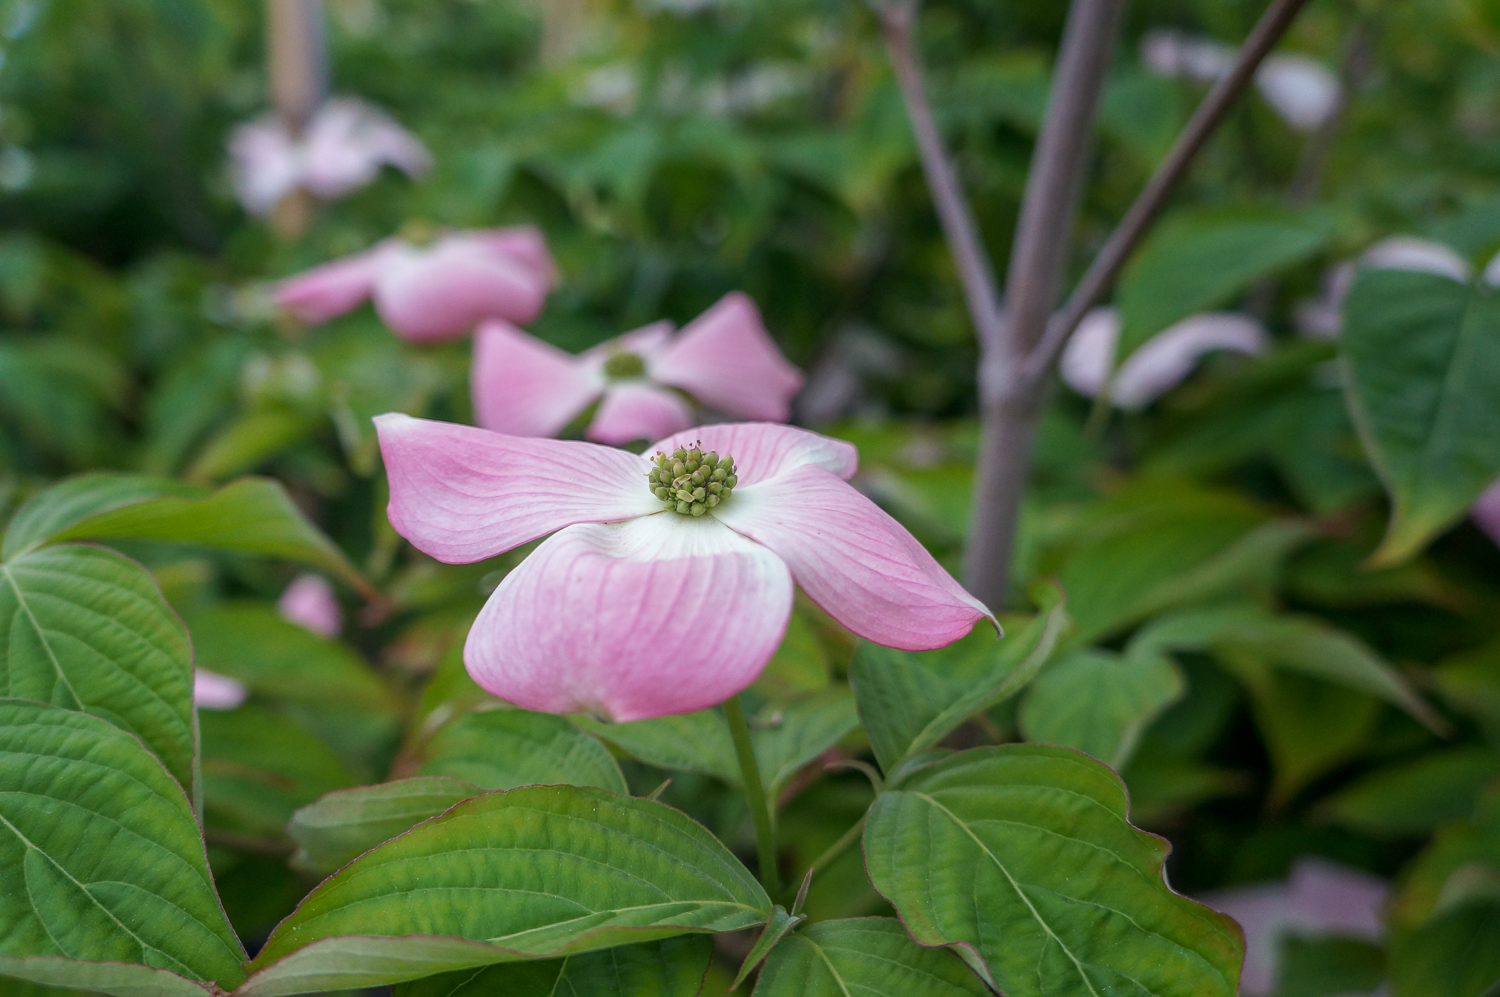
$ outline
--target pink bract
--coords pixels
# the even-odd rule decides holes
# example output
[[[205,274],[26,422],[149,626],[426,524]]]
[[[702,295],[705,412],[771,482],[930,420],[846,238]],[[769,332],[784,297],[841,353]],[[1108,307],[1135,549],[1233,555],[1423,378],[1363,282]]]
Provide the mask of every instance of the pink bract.
[[[319,108],[300,137],[293,137],[276,114],[266,115],[237,128],[231,138],[232,179],[238,196],[246,211],[257,216],[269,213],[287,194],[300,187],[323,199],[339,198],[373,181],[382,165],[390,164],[415,177],[430,169],[432,159],[423,145],[381,110],[359,99],[338,98],[327,101]]]
[[[1471,516],[1479,527],[1500,546],[1500,479],[1496,479],[1480,496],[1471,507]]]
[[[278,610],[282,618],[320,636],[331,638],[337,636],[342,628],[342,612],[330,582],[318,575],[307,573],[298,576],[284,591],[278,601]]]
[[[539,315],[555,279],[555,269],[541,233],[531,226],[505,229],[455,232],[442,235],[429,245],[416,246],[399,237],[386,240],[367,251],[316,267],[279,283],[274,292],[274,302],[306,323],[317,324],[349,311],[372,298],[378,316],[398,335],[412,342],[427,343],[460,337],[488,318],[524,324]]]
[[[479,331],[471,377],[476,419],[482,427],[510,435],[553,436],[597,400],[600,404],[585,433],[589,439],[612,445],[654,439],[692,426],[695,416],[680,391],[707,408],[737,419],[784,422],[790,415],[790,401],[802,384],[801,374],[786,361],[765,329],[754,303],[744,294],[731,292],[673,336],[669,323],[654,323],[575,356],[542,342],[503,322],[489,322]],[[640,370],[611,375],[610,359],[626,353],[638,361]]]
[[[232,678],[198,667],[194,673],[193,698],[195,706],[202,709],[224,711],[236,709],[246,701],[249,695],[249,690],[244,684]]]
[[[475,428],[388,414],[375,419],[390,486],[389,517],[394,528],[422,551],[449,564],[478,561],[542,536],[548,538],[501,582],[476,620],[465,647],[465,663],[476,682],[495,695],[525,708],[553,712],[587,712],[620,722],[710,708],[752,684],[780,643],[791,612],[794,582],[852,632],[878,643],[911,651],[951,644],[991,613],[964,591],[904,528],[846,482],[858,465],[853,446],[800,429],[765,423],[707,425],[664,439],[648,452],[696,444],[734,458],[739,483],[723,503],[698,518],[665,510],[648,486],[649,457],[590,443],[509,436]]]

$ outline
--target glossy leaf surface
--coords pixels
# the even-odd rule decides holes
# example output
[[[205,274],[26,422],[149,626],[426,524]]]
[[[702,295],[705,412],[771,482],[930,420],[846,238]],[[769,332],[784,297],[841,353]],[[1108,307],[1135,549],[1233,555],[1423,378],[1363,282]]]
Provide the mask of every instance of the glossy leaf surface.
[[[483,788],[460,780],[439,776],[422,776],[381,784],[334,791],[295,812],[286,829],[299,848],[292,861],[300,868],[327,875],[364,852],[438,814],[462,800],[482,794]]]
[[[1129,655],[1122,657],[1102,650],[1088,649],[1072,653],[1057,662],[1034,682],[1019,710],[1019,722],[1027,740],[1076,748],[1119,770],[1128,762],[1146,726],[1186,690],[1183,676],[1171,660],[1161,655]]]
[[[562,784],[599,787],[623,794],[628,790],[618,765],[603,744],[558,716],[515,709],[494,709],[466,714],[439,729],[426,745],[420,774],[456,778],[489,790],[502,790],[524,785]]]
[[[923,769],[875,801],[863,835],[867,867],[876,889],[892,903],[912,937],[924,946],[948,945],[1009,997],[1120,992],[1167,997],[1233,996],[1244,949],[1239,929],[1231,920],[1170,891],[1162,874],[1168,843],[1128,824],[1125,787],[1110,769],[1072,750],[1040,745],[1006,745],[965,751]]]

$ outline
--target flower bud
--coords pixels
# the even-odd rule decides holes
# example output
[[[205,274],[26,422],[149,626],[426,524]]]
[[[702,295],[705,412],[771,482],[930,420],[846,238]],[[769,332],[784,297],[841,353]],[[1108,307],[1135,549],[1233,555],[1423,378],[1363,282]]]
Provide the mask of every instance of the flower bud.
[[[699,487],[694,489],[692,493],[693,497],[696,501],[702,502],[707,494],[704,488]]]
[[[680,514],[690,514],[691,505],[689,502],[678,500],[675,511]]]
[[[714,481],[721,482],[725,480],[728,473],[722,465],[713,471],[711,476]]]
[[[690,514],[695,517],[702,516],[707,510],[707,505],[701,502],[695,502],[690,507]]]
[[[723,480],[726,487],[730,489],[734,488],[737,484],[737,476],[731,473]]]
[[[705,498],[704,503],[708,508],[714,508],[720,501],[718,494],[710,494]]]

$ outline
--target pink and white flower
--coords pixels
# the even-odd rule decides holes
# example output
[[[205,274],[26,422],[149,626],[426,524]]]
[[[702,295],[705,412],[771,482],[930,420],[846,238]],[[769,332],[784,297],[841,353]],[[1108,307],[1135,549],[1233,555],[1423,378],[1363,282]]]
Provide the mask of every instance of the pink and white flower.
[[[1068,342],[1059,365],[1061,376],[1074,390],[1087,397],[1096,397],[1108,382],[1110,402],[1124,410],[1142,409],[1188,377],[1204,354],[1224,350],[1249,354],[1261,353],[1269,346],[1270,338],[1260,324],[1248,316],[1231,313],[1205,313],[1189,317],[1160,332],[1136,350],[1115,371],[1116,349],[1123,322],[1114,308],[1098,308],[1088,312]]]
[[[754,303],[744,294],[732,291],[675,335],[669,322],[658,322],[626,334],[575,356],[530,336],[504,322],[488,322],[476,336],[471,392],[477,422],[488,430],[518,436],[555,436],[597,400],[600,404],[584,434],[591,440],[616,445],[658,438],[688,428],[697,421],[682,391],[707,407],[738,419],[781,422],[790,416],[790,401],[802,384],[801,374],[784,358],[765,329]]]
[[[1377,942],[1384,933],[1382,914],[1390,887],[1378,877],[1317,858],[1303,857],[1296,862],[1287,881],[1225,890],[1199,898],[1204,904],[1235,919],[1245,931],[1246,955],[1241,977],[1241,994],[1251,997],[1271,994],[1277,986],[1281,940],[1287,935],[1355,937]]]
[[[389,521],[420,550],[447,564],[475,562],[547,536],[497,587],[471,628],[463,656],[471,676],[489,692],[524,708],[557,713],[590,712],[619,722],[694,711],[718,704],[751,684],[780,644],[791,612],[794,582],[845,627],[872,642],[914,651],[945,646],[990,616],[901,525],[847,483],[857,468],[857,454],[851,445],[792,427],[759,423],[707,425],[676,434],[655,444],[656,458],[589,443],[508,436],[476,428],[386,414],[374,419],[390,483]]]
[[[280,282],[273,291],[274,302],[308,324],[318,324],[350,311],[370,298],[381,320],[402,338],[422,344],[460,337],[488,318],[520,323],[529,322],[540,313],[557,274],[541,232],[530,225],[508,228],[451,232],[439,236],[429,244],[419,245],[400,237],[390,238],[363,252],[322,265]]]
[[[300,187],[323,199],[337,199],[373,181],[382,165],[391,165],[416,178],[431,168],[431,156],[419,141],[378,108],[355,98],[339,98],[327,101],[314,114],[300,138],[291,134],[278,114],[268,114],[237,128],[230,139],[231,177],[239,200],[250,215],[267,215],[287,195]]]
[[[195,706],[201,709],[224,711],[236,709],[248,699],[249,690],[244,684],[233,678],[201,668],[196,668],[194,672],[193,698]]]
[[[1273,53],[1266,57],[1256,71],[1255,83],[1263,98],[1291,127],[1300,131],[1313,131],[1337,112],[1341,99],[1341,87],[1337,78],[1326,66],[1307,56],[1294,53]],[[1236,50],[1211,38],[1170,29],[1156,29],[1146,33],[1141,40],[1141,60],[1147,69],[1157,75],[1185,79],[1204,84],[1211,84],[1230,71],[1235,61]]]
[[[279,614],[284,619],[322,637],[333,638],[341,632],[343,620],[342,611],[331,584],[324,577],[310,573],[305,573],[298,576],[283,592],[277,604]]]

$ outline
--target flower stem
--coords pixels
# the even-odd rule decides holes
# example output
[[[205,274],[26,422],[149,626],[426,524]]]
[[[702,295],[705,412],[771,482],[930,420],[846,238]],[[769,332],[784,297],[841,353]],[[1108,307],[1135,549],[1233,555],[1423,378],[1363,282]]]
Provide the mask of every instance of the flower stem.
[[[847,851],[861,840],[862,834],[868,815],[864,815],[835,842],[830,846],[809,865],[808,872],[814,879],[835,862]]]
[[[774,898],[780,890],[774,820],[760,772],[744,711],[737,695],[723,703],[724,712],[740,767],[744,794],[750,809],[756,832],[760,879],[767,892]]]

